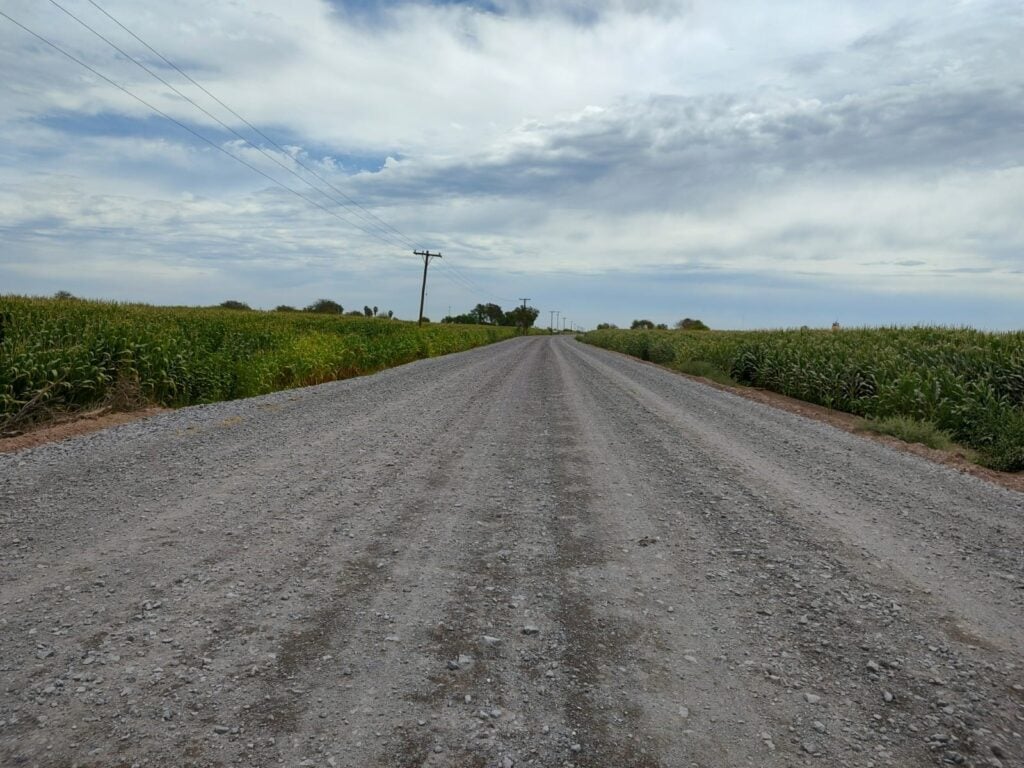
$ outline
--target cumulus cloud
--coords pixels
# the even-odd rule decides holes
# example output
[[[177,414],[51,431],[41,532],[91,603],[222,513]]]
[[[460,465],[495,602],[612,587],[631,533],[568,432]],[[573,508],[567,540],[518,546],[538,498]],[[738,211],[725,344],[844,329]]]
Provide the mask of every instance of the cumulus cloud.
[[[348,225],[229,159],[0,18],[3,111],[0,115],[0,231],[5,239],[0,280],[14,290],[43,291],[70,272],[97,295],[115,282],[117,297],[182,301],[237,280],[255,304],[302,303],[300,293],[330,282],[371,299],[390,291],[411,307],[417,297],[407,249],[349,205],[337,205],[281,167],[311,180],[301,163],[423,246],[445,248],[446,262],[431,293],[442,305],[476,303],[472,292],[548,294],[538,302],[565,303],[557,294],[575,283],[602,297],[609,286],[669,284],[669,275],[700,275],[707,292],[723,301],[761,286],[800,320],[801,295],[813,315],[817,293],[838,288],[950,305],[950,295],[1007,303],[1022,286],[1024,175],[1018,145],[1024,117],[1024,78],[1017,63],[1024,11],[1016,2],[831,4],[502,0],[374,3],[307,0],[210,5],[193,0],[144,7],[122,0],[100,3],[278,142],[283,152],[264,142],[87,5],[68,0],[68,6],[258,145],[257,152],[48,4],[17,0],[4,10],[231,153],[353,223]],[[754,323],[721,306],[723,321]]]

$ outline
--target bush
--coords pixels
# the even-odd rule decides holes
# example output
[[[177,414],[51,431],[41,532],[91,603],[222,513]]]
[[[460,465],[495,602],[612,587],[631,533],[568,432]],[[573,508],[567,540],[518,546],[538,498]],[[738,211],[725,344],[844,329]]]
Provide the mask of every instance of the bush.
[[[684,318],[676,323],[676,328],[682,330],[710,330],[708,326],[699,319]]]
[[[329,299],[319,299],[304,309],[304,312],[324,314],[332,314],[341,315],[344,311],[342,305]]]

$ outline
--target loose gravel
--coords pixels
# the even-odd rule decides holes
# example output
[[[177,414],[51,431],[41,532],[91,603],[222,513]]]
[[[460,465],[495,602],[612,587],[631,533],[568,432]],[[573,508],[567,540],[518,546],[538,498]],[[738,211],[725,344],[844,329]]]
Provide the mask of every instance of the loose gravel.
[[[1016,766],[1024,760],[1024,496],[823,425],[564,338],[530,337],[393,369],[371,377],[175,412],[0,458],[0,764],[18,766],[637,766]]]

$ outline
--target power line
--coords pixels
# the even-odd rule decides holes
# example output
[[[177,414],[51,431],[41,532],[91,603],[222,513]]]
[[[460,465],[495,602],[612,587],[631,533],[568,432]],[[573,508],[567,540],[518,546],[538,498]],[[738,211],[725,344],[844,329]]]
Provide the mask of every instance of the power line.
[[[471,291],[481,297],[499,303],[513,303],[513,300],[507,297],[498,297],[491,292],[484,289],[481,285],[470,278],[464,273],[459,270],[452,264],[446,262],[442,262],[442,274],[454,281],[456,279]]]
[[[324,196],[333,203],[345,208],[346,204],[336,199],[303,177],[273,155],[254,143],[189,97],[172,84],[138,60],[55,0],[49,0],[50,3],[136,65],[225,129],[296,178]],[[413,246],[403,243],[381,226],[367,220],[370,227],[374,227],[374,232],[354,221],[349,222],[365,233],[390,245],[404,248]],[[353,210],[354,215],[360,215],[365,221],[366,217]],[[279,147],[284,154],[289,154]]]
[[[325,183],[329,187],[366,214],[360,217],[379,231],[372,231],[292,188],[173,117],[47,38],[0,10],[0,15],[30,35],[196,138],[259,175],[268,181],[343,222],[392,247],[399,238],[414,248],[414,241],[372,212],[368,210],[318,173],[287,152],[286,150],[232,109],[92,0],[90,3],[154,54],[283,154],[290,156],[297,165]],[[259,147],[54,0],[49,1],[66,14],[225,129],[337,205],[346,206]],[[497,299],[450,263],[442,262],[446,268],[441,275],[459,284],[475,294]],[[376,224],[366,219],[367,215],[380,224]],[[503,302],[511,302],[511,299],[498,299]]]
[[[72,61],[76,63],[162,117],[173,123],[223,154],[248,168],[278,186],[349,225],[362,229],[349,220],[298,191],[291,188],[260,169],[233,154],[187,125],[169,115],[59,46],[16,20],[1,10],[1,16]],[[373,234],[363,229],[367,234]]]
[[[93,0],[87,1],[146,48],[202,91],[232,115],[243,123],[262,138],[283,153],[288,154],[286,150],[207,89],[174,63],[161,54],[135,33]],[[296,158],[293,158],[298,165],[322,181],[345,199],[399,237],[410,247],[415,247],[415,243],[398,229],[367,209],[313,169],[308,167]]]

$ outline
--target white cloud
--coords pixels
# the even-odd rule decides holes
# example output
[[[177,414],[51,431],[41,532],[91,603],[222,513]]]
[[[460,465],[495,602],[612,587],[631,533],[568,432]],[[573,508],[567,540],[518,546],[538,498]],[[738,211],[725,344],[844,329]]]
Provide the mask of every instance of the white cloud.
[[[523,286],[567,272],[596,275],[626,267],[641,279],[659,270],[691,269],[763,280],[781,273],[822,286],[838,282],[939,296],[954,291],[997,297],[1020,290],[1024,236],[1019,218],[1024,187],[1018,147],[1024,84],[1017,60],[1024,10],[1012,2],[934,3],[537,3],[515,0],[470,6],[397,3],[371,18],[319,0],[214,5],[188,0],[157,5],[107,0],[104,6],[287,148],[275,158],[298,172],[298,159],[425,246],[444,247],[453,266],[490,288],[513,266]],[[323,280],[361,279],[375,290],[405,290],[403,252],[342,224],[150,115],[146,109],[0,18],[0,100],[0,220],[7,243],[0,261],[0,279],[26,291],[66,263],[96,286],[116,271],[127,292],[135,273],[141,299],[156,279],[201,292],[213,281],[235,279],[270,303],[288,271],[317,277],[293,281],[312,291]],[[242,145],[50,5],[18,0],[4,10],[257,167],[298,189],[301,184],[251,148]],[[160,63],[83,1],[67,6],[154,67]],[[185,90],[179,75],[160,71]]]

